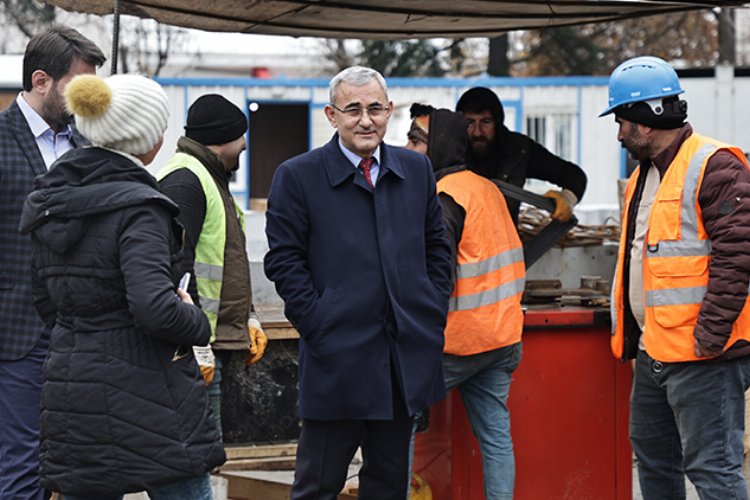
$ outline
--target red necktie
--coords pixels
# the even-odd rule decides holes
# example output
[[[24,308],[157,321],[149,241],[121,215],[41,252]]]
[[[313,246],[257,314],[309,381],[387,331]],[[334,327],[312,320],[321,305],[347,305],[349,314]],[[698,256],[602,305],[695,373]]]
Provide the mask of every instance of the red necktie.
[[[361,169],[366,180],[370,186],[374,189],[374,185],[371,178],[371,169],[374,159],[373,157],[368,157],[370,158],[360,160],[359,167]]]

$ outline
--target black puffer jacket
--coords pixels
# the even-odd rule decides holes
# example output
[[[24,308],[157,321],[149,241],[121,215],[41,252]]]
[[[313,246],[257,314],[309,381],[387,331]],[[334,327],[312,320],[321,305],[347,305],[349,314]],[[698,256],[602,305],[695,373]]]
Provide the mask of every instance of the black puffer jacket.
[[[97,148],[74,149],[61,158],[49,173],[36,179],[35,188],[26,201],[20,231],[33,233],[34,297],[37,310],[48,325],[54,324],[48,356],[44,366],[41,424],[41,474],[43,487],[66,494],[100,496],[134,492],[187,479],[203,474],[226,459],[210,410],[206,388],[189,346],[208,343],[210,331],[205,315],[195,306],[180,302],[174,292],[182,238],[181,229],[175,221],[177,206],[160,193],[150,173],[121,154]]]

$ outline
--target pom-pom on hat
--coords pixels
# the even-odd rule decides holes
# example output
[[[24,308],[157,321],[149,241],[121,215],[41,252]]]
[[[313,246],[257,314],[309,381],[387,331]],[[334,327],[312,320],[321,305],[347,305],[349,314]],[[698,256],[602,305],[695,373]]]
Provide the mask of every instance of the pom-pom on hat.
[[[135,155],[141,155],[150,151],[161,139],[166,129],[169,114],[167,97],[161,86],[151,79],[137,75],[123,74],[113,75],[103,79],[95,75],[86,74],[75,77],[65,88],[64,95],[68,110],[75,116],[77,129],[94,144],[92,145],[106,147]]]
[[[185,128],[186,136],[204,145],[219,145],[234,141],[244,134],[248,128],[247,118],[240,108],[219,94],[207,94],[198,98],[189,108]]]

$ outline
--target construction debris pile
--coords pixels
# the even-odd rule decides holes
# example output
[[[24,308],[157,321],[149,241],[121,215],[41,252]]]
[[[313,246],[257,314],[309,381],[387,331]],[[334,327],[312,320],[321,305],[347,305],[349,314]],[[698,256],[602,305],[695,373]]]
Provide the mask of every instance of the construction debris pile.
[[[559,306],[564,305],[575,305],[589,307],[601,307],[608,308],[610,303],[610,282],[598,276],[582,276],[579,288],[568,289],[562,288],[562,283],[558,280],[530,280],[526,282],[522,301],[525,306],[541,305],[548,306],[554,304]]]
[[[602,245],[606,242],[619,242],[620,234],[620,225],[614,221],[610,224],[596,225],[583,225],[579,224],[572,228],[556,245],[561,247]],[[521,240],[525,242],[533,238],[546,226],[551,222],[547,212],[532,206],[523,204],[520,212],[518,227]]]

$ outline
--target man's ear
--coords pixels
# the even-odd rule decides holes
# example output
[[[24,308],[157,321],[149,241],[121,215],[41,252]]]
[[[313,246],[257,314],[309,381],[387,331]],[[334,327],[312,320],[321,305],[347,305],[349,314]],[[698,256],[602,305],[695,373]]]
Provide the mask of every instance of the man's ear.
[[[45,71],[41,70],[37,70],[32,73],[31,80],[32,90],[41,95],[45,95],[50,87],[54,84],[53,79]]]
[[[635,124],[639,133],[640,134],[646,136],[650,135],[655,129],[651,127],[645,125],[639,124]]]
[[[328,119],[329,122],[333,128],[337,128],[335,113],[335,110],[329,105],[325,105],[324,110],[325,114]]]

